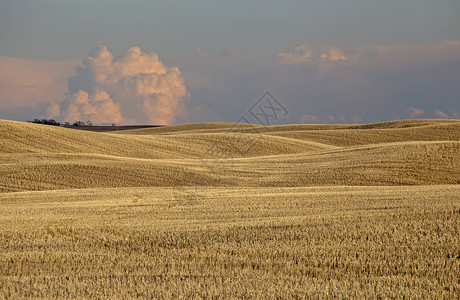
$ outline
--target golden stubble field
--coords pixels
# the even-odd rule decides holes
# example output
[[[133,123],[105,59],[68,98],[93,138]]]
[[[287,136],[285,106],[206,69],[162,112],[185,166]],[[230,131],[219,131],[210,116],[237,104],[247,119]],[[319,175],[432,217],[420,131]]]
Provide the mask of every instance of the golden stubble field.
[[[14,299],[29,298],[97,298],[101,299],[150,298],[433,298],[459,299],[460,289],[460,120],[412,120],[363,125],[291,125],[266,127],[227,123],[192,124],[106,133],[81,131],[57,127],[0,120],[0,298]]]

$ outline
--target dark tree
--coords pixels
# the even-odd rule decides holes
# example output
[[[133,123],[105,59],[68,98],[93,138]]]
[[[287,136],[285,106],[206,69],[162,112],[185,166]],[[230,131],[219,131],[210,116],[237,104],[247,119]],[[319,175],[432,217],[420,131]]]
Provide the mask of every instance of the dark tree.
[[[27,122],[39,124],[49,125],[56,126],[60,126],[61,124],[55,120],[53,119],[35,119],[31,121],[27,121]]]
[[[85,122],[81,121],[76,121],[71,125],[77,127],[81,126],[85,126]]]

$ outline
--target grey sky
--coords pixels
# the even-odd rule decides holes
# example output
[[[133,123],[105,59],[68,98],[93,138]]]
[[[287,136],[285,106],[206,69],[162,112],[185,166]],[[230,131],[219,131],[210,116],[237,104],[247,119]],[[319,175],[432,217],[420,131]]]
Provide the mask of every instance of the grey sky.
[[[179,99],[172,88],[163,97],[175,95],[168,105],[175,113],[165,118],[174,122],[232,121],[245,114],[252,101],[268,89],[289,107],[290,117],[282,122],[369,122],[412,117],[460,117],[460,45],[460,0],[432,1],[427,0],[383,1],[356,0],[310,1],[216,1],[208,0],[186,1],[120,1],[0,0],[0,117],[20,120],[52,114],[59,118],[59,105],[78,99],[68,93],[67,80],[76,76],[75,65],[81,65],[92,49],[103,44],[115,58],[124,56],[127,49],[137,45],[144,53],[157,53],[161,62],[174,74],[173,66],[177,66],[183,76],[168,82],[187,89],[186,97]],[[154,117],[136,115],[140,105],[148,100],[152,109],[158,109],[159,98],[118,97],[124,93],[111,83],[92,82],[88,74],[99,69],[87,65],[79,73],[79,80],[87,82],[87,101],[96,101],[96,89],[107,91],[112,110],[118,106],[131,113],[117,112],[119,122],[156,122]],[[129,76],[112,73],[117,80],[130,81]],[[159,77],[157,70],[147,76],[150,80]],[[146,75],[139,70],[136,76]]]
[[[373,1],[366,0],[332,1],[222,1],[208,0],[186,1],[128,1],[114,0],[110,1],[10,0],[0,0],[0,55],[37,59],[71,59],[84,57],[90,49],[100,44],[105,45],[117,54],[135,44],[148,52],[153,51],[158,53],[167,61],[175,62],[190,58],[197,47],[217,52],[238,49],[252,59],[268,56],[303,43],[316,44],[330,44],[340,46],[357,46],[383,44],[422,43],[460,39],[460,1],[405,0]]]

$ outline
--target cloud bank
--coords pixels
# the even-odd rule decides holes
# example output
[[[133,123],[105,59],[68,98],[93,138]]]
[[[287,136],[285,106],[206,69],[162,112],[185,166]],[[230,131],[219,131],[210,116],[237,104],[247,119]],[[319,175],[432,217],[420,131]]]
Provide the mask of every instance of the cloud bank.
[[[185,101],[188,97],[188,93],[180,71],[177,67],[168,67],[163,64],[156,53],[144,53],[139,47],[133,47],[127,50],[122,56],[115,58],[105,46],[100,46],[91,51],[88,57],[83,60],[83,66],[76,68],[77,74],[68,80],[68,95],[57,110],[56,104],[52,104],[48,109],[48,116],[71,122],[77,120],[90,120],[94,123],[135,123],[172,124],[176,119],[176,115]]]
[[[248,116],[248,110],[265,91],[270,91],[290,113],[281,123],[362,123],[411,118],[460,118],[460,42],[455,40],[429,44],[379,45],[347,47],[304,44],[290,49],[282,49],[270,57],[262,57],[260,61],[249,60],[243,55],[214,54],[206,49],[197,50],[194,61],[180,63],[180,69],[164,65],[155,53],[145,53],[136,47],[131,48],[119,57],[115,57],[104,47],[95,48],[84,61],[38,61],[0,56],[0,118],[13,119],[23,121],[46,116],[62,121],[89,120],[95,123],[109,123],[126,124],[143,123],[166,124],[188,122],[234,121],[243,116],[251,122],[257,122]]]
[[[288,117],[282,123],[340,123],[373,122],[412,118],[458,118],[460,114],[460,87],[458,80],[460,73],[460,42],[456,40],[425,44],[376,45],[353,47],[346,47],[304,44],[275,54],[263,61],[242,65],[210,64],[195,67],[191,76],[188,69],[184,67],[184,76],[189,84],[193,105],[189,112],[190,119],[181,121],[199,121],[207,117],[207,121],[233,121],[247,113],[247,109],[266,91],[270,91],[289,111]],[[189,78],[199,78],[198,74],[213,74],[197,83]]]

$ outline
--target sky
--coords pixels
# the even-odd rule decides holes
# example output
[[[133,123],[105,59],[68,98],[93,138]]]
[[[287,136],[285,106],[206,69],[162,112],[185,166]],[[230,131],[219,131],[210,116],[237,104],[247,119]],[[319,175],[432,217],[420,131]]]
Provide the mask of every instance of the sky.
[[[308,1],[239,1],[184,0],[156,1],[108,1],[0,0],[0,118],[23,121],[38,118],[53,118],[60,121],[90,120],[97,124],[170,124],[243,120],[250,123],[263,123],[256,112],[270,114],[270,124],[305,123],[366,123],[409,118],[460,118],[460,0],[430,1],[426,0],[384,1],[352,0]],[[266,111],[266,103],[271,103],[284,110],[278,116],[273,109]],[[273,98],[265,100],[266,92]]]

